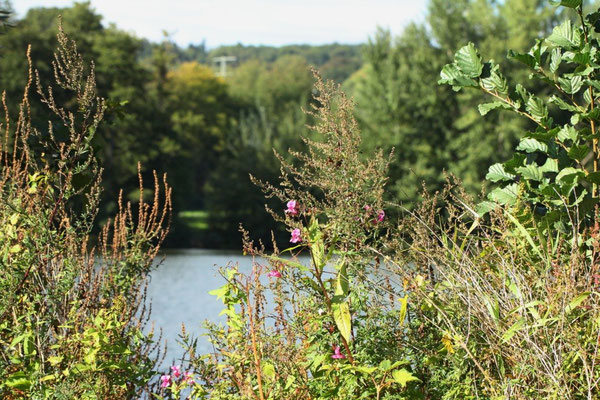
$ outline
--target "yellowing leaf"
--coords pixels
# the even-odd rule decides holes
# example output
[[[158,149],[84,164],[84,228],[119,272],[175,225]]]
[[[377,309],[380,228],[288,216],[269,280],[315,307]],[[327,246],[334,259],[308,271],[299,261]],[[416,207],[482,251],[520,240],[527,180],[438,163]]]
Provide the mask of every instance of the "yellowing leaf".
[[[403,387],[406,387],[406,384],[411,381],[421,381],[410,372],[403,368],[399,370],[393,371],[392,376],[395,382],[399,384]]]
[[[453,354],[455,352],[453,346],[453,340],[451,336],[447,333],[444,333],[444,334],[441,339],[441,341],[445,348],[449,354]]]
[[[352,332],[351,323],[351,317],[348,304],[345,302],[337,304],[332,304],[334,320],[336,324],[341,335],[345,338],[348,343],[351,339],[351,330]]]
[[[398,299],[398,300],[401,304],[399,319],[400,321],[400,326],[402,326],[403,325],[406,318],[408,302],[408,294],[403,297]]]

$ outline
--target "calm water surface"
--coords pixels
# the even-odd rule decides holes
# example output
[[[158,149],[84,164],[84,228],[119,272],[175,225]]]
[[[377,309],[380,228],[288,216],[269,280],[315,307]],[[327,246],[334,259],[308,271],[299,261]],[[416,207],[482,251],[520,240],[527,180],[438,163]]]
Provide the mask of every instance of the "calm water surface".
[[[168,353],[164,363],[169,363],[181,355],[182,351],[177,343],[178,336],[181,331],[181,324],[184,323],[187,331],[198,337],[204,332],[201,326],[203,321],[207,319],[215,322],[224,321],[224,317],[219,317],[223,304],[214,296],[207,293],[223,285],[225,281],[218,273],[219,267],[238,264],[240,271],[247,272],[251,270],[252,258],[242,256],[240,252],[228,252],[208,250],[193,249],[188,250],[167,251],[162,254],[164,260],[158,268],[152,272],[148,290],[148,298],[152,303],[152,310],[151,321],[154,321],[156,331],[161,327],[168,346]],[[211,347],[205,337],[199,337],[198,350],[202,354],[211,351]]]

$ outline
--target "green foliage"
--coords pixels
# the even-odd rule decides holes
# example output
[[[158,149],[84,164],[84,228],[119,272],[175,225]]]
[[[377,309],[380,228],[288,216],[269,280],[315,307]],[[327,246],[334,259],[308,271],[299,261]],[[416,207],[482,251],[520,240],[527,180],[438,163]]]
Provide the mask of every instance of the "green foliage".
[[[30,68],[17,121],[10,120],[8,112],[2,128],[6,134],[0,146],[0,299],[0,397],[11,399],[47,398],[118,399],[138,398],[152,377],[156,359],[149,354],[153,348],[151,337],[141,334],[148,317],[142,306],[144,283],[166,233],[170,206],[170,189],[164,181],[164,201],[160,204],[159,181],[155,175],[154,204],[144,203],[141,175],[139,209],[134,220],[132,205],[119,200],[119,209],[113,222],[106,224],[96,247],[89,238],[99,205],[101,171],[94,153],[92,141],[104,116],[106,102],[96,91],[94,67],[84,63],[73,41],[59,28],[57,49],[53,65],[56,84],[45,86],[38,71],[34,74],[31,64],[31,51],[27,52]],[[30,91],[34,83],[47,120],[43,131],[34,127],[35,116]],[[59,98],[72,99],[66,104],[57,103]]]
[[[489,199],[501,205],[517,206],[533,217],[540,233],[557,228],[570,230],[581,221],[591,220],[593,207],[597,203],[598,147],[595,91],[600,84],[596,79],[597,61],[597,39],[593,37],[593,26],[583,16],[583,12],[578,2],[562,2],[566,7],[576,8],[583,26],[574,26],[568,19],[554,28],[547,38],[540,40],[526,53],[509,52],[509,57],[526,65],[531,71],[530,78],[543,82],[556,92],[552,96],[541,97],[530,92],[521,84],[516,84],[512,90],[506,85],[506,80],[494,62],[483,63],[472,43],[458,50],[454,64],[448,64],[442,69],[440,83],[452,85],[457,91],[464,87],[477,87],[494,98],[495,102],[481,105],[479,109],[482,116],[497,108],[507,109],[534,122],[536,130],[524,133],[511,160],[502,164],[495,164],[490,168],[487,178],[495,182],[503,182],[504,186],[496,189],[489,194]]]
[[[459,176],[470,193],[479,193],[488,165],[509,158],[519,133],[528,127],[528,123],[508,113],[493,113],[483,122],[475,110],[476,105],[483,102],[484,96],[474,91],[463,91],[457,97],[449,87],[436,85],[444,65],[453,62],[455,50],[471,42],[489,57],[500,61],[500,67],[511,77],[518,81],[524,80],[528,73],[522,65],[504,62],[506,45],[521,53],[531,46],[531,38],[542,32],[550,32],[560,15],[544,1],[512,0],[500,2],[488,0],[462,0],[458,1],[432,0],[424,23],[409,26],[397,38],[382,29],[373,35],[365,49],[365,66],[345,84],[357,101],[356,113],[361,129],[365,135],[364,146],[366,154],[376,148],[395,149],[390,169],[390,190],[388,200],[399,202],[410,208],[418,203],[423,183],[432,191],[441,190],[445,183],[443,171]],[[475,85],[472,76],[479,72],[480,66],[476,63],[469,66],[473,69],[461,76],[465,85]],[[465,49],[459,60],[461,64],[476,56],[473,47]],[[458,68],[447,67],[442,74],[448,77],[457,74]],[[504,106],[495,103],[489,103],[482,111]],[[533,81],[528,90],[539,90],[540,84]],[[487,85],[497,84],[498,88],[509,83],[486,81]]]

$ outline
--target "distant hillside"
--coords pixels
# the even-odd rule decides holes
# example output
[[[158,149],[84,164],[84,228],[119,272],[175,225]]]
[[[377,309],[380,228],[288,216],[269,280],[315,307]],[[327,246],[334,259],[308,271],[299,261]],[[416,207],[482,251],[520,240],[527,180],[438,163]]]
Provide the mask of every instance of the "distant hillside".
[[[195,61],[205,64],[213,64],[213,58],[220,56],[234,56],[238,59],[234,65],[239,65],[249,60],[254,59],[270,63],[283,56],[290,55],[297,55],[306,59],[307,63],[317,68],[325,78],[341,83],[345,81],[351,74],[359,69],[363,63],[362,54],[363,44],[355,45],[348,45],[336,43],[316,46],[306,45],[291,45],[279,47],[269,46],[247,46],[242,44],[227,46],[222,46],[208,51],[203,43],[182,48],[172,43],[168,43],[170,50],[174,56],[173,62],[177,63],[189,61]],[[161,45],[145,41],[142,58],[150,57],[153,48]]]

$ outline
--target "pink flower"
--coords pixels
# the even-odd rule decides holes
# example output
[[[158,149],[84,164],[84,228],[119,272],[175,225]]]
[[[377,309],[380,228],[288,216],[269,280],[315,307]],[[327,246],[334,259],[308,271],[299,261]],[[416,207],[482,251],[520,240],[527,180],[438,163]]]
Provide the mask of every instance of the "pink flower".
[[[194,383],[193,376],[192,372],[189,371],[184,373],[184,381],[190,385],[193,385]]]
[[[179,365],[175,365],[177,366],[171,366],[171,370],[173,375],[175,378],[179,378],[181,375],[181,370]]]
[[[165,388],[169,386],[171,382],[171,376],[169,375],[164,375],[160,377],[161,381],[161,388]]]
[[[297,228],[292,231],[291,236],[290,242],[293,243],[297,243],[301,241],[301,233],[300,229]]]
[[[366,205],[363,207],[366,212],[367,210],[367,212],[371,210],[371,206],[367,205]]]
[[[375,222],[383,222],[383,221],[385,217],[385,212],[383,210],[379,210],[377,214],[377,216]]]
[[[297,201],[295,200],[291,200],[287,202],[287,208],[285,211],[285,213],[289,213],[290,215],[295,216],[298,214]]]
[[[346,357],[344,354],[340,353],[340,348],[339,346],[335,346],[334,350],[334,354],[330,357],[333,359],[345,359]]]
[[[271,270],[267,275],[267,277],[274,278],[281,278],[282,276],[282,274],[277,270]]]

